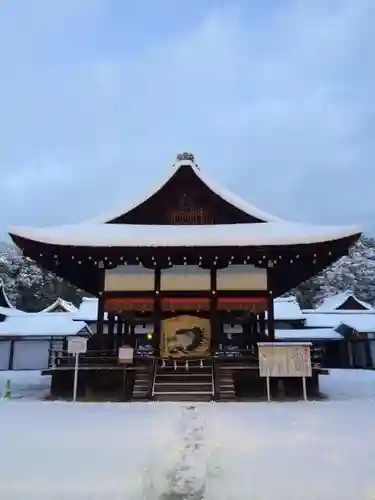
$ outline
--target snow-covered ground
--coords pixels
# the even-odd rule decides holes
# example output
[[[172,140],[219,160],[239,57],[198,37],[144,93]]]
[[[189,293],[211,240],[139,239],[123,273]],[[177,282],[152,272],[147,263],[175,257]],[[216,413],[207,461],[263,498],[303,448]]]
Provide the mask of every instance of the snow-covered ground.
[[[5,388],[7,379],[10,381],[11,395],[12,399],[21,399],[24,401],[33,401],[43,399],[49,395],[50,389],[51,377],[47,376],[41,376],[40,372],[32,371],[0,371],[0,395],[3,395]]]
[[[322,377],[322,389],[328,396],[327,400],[317,402],[275,403],[193,404],[151,403],[110,404],[68,403],[37,401],[45,396],[47,380],[38,381],[38,375],[0,372],[0,383],[2,388],[8,375],[12,378],[12,397],[21,399],[0,402],[0,420],[2,435],[0,442],[0,499],[94,500],[189,500],[360,500],[375,499],[375,372],[355,371],[333,371],[330,376]]]

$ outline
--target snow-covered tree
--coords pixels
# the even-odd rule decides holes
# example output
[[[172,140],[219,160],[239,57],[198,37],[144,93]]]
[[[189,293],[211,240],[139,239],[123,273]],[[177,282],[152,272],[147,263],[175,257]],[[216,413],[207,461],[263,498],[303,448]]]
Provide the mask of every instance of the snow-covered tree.
[[[10,247],[9,250],[5,250],[0,255],[0,277],[3,281],[8,296],[12,303],[21,309],[28,311],[38,311],[51,304],[59,297],[77,304],[81,301],[81,293],[72,285],[66,282],[52,273],[41,269],[30,259],[24,257],[14,247]]]
[[[375,305],[375,241],[371,238],[363,237],[352,248],[349,255],[345,256],[324,271],[319,275],[296,288],[295,292],[302,306],[306,308],[305,303],[309,303],[309,307],[321,302],[324,298],[343,291],[351,291],[360,299]]]

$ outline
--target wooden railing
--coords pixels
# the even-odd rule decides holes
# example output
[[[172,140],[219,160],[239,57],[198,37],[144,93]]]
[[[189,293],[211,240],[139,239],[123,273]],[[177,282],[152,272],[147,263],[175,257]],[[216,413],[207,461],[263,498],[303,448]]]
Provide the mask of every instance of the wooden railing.
[[[115,368],[113,367],[123,368],[123,365],[119,364],[118,359],[118,349],[113,349],[111,350],[88,350],[85,354],[81,354],[79,358],[79,363],[80,367],[93,369],[98,368]],[[75,359],[73,355],[62,349],[58,351],[52,350],[50,354],[50,359],[49,368],[56,369],[66,369],[74,367]],[[134,359],[135,363],[144,360],[154,360],[153,351],[139,349],[135,351]]]
[[[80,355],[79,363],[81,367],[88,369],[103,368],[124,368],[118,361],[118,352],[115,348],[111,350],[88,350],[87,353]],[[232,361],[236,362],[243,361],[250,365],[255,366],[259,365],[258,351],[257,348],[243,349],[226,348],[219,349],[210,356],[202,358],[208,360],[213,358],[219,361]],[[74,367],[75,357],[64,350],[52,350],[50,354],[50,368],[55,369],[65,369]],[[153,349],[137,349],[134,354],[134,364],[142,364],[148,361],[152,362],[157,359],[163,360],[167,359],[154,355]],[[321,349],[317,347],[311,347],[311,359],[313,368],[317,369],[321,367],[322,355]],[[178,358],[180,359],[169,358],[177,362],[194,361],[195,358]],[[197,356],[196,360],[200,361],[201,357]]]

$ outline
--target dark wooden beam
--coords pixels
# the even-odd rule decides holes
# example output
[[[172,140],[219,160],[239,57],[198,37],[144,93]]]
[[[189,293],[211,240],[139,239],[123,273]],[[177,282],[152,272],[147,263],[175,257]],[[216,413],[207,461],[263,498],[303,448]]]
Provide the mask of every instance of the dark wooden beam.
[[[100,267],[98,274],[98,288],[99,292],[98,307],[97,330],[97,334],[103,335],[104,331],[104,317],[105,313],[104,308],[105,295],[104,297],[105,279],[105,271],[104,267]]]
[[[153,346],[155,351],[155,355],[158,356],[160,355],[160,348],[162,332],[162,320],[161,299],[160,295],[161,281],[161,269],[156,267],[154,275],[154,290],[155,288],[154,297],[154,323],[153,342]]]
[[[156,298],[157,295],[161,298],[169,297],[170,298],[193,298],[197,297],[202,298],[206,297],[211,298],[212,294],[211,290],[200,291],[182,290],[177,291],[175,290],[170,291],[162,290],[157,294],[152,289],[148,291],[134,291],[112,292],[105,292],[105,298],[109,299],[134,297],[135,298]],[[261,297],[266,298],[268,294],[266,290],[216,290],[215,287],[216,294],[218,298],[223,297],[237,297],[256,298]]]
[[[267,272],[267,287],[268,291],[267,306],[267,327],[269,340],[274,343],[275,339],[275,329],[274,306],[273,283],[273,267],[268,267]]]
[[[217,307],[218,303],[217,290],[217,269],[214,267],[210,269],[210,311],[211,333],[211,351],[214,352],[217,350],[217,329],[218,325],[217,320]]]
[[[134,264],[143,261],[151,267],[155,261],[159,268],[166,264],[169,256],[173,264],[183,264],[186,257],[186,263],[195,265],[201,260],[204,266],[211,267],[217,256],[217,267],[226,267],[230,261],[234,264],[246,265],[245,262],[261,267],[266,267],[268,260],[274,261],[273,281],[273,297],[279,296],[315,275],[347,253],[351,245],[358,240],[360,233],[352,236],[332,241],[300,245],[286,245],[275,247],[163,247],[148,248],[132,247],[121,248],[117,247],[81,247],[54,245],[42,243],[11,235],[15,243],[23,250],[24,254],[36,261],[41,266],[48,269],[82,289],[97,296],[100,292],[99,281],[100,270],[98,266],[100,261],[105,261],[107,266],[115,266],[125,262]]]

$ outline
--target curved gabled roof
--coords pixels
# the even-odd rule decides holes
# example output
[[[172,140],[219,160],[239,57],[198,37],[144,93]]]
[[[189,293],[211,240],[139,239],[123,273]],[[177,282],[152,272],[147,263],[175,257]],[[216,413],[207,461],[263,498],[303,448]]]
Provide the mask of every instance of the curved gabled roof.
[[[111,265],[113,260],[126,258],[127,262],[139,259],[139,250],[144,249],[142,260],[147,261],[155,251],[161,264],[172,256],[175,264],[186,254],[181,250],[186,248],[189,261],[194,264],[199,256],[207,261],[220,254],[222,264],[232,255],[231,261],[242,262],[244,258],[259,262],[259,253],[265,258],[278,259],[273,271],[275,296],[284,293],[323,269],[343,255],[360,236],[361,232],[357,227],[329,227],[289,222],[260,210],[229,191],[218,186],[202,172],[189,154],[182,154],[178,159],[166,181],[147,197],[134,204],[128,204],[111,213],[82,223],[48,228],[16,227],[11,229],[10,236],[23,252],[41,265],[93,295],[98,293],[100,270],[95,263],[108,259]],[[289,268],[291,251],[294,255],[302,252],[305,256],[293,264],[293,273]],[[311,259],[314,251],[321,254],[318,259]],[[305,258],[312,262],[314,266],[306,265]],[[156,263],[145,262],[146,267]]]
[[[339,227],[319,226],[289,222],[267,213],[248,203],[236,195],[218,185],[201,172],[192,155],[185,153],[180,155],[166,181],[149,195],[135,204],[121,207],[115,211],[83,223],[45,228],[13,228],[10,232],[11,237],[17,237],[50,245],[88,247],[177,247],[252,246],[301,245],[332,241],[357,235],[361,232],[357,227]],[[213,212],[217,210],[217,199],[224,203],[227,209],[240,211],[245,217],[240,216],[241,222],[237,224],[236,214],[231,217],[229,223],[224,223],[175,225],[156,222],[148,223],[146,218],[153,216],[152,207],[147,204],[146,217],[141,223],[137,217],[127,217],[128,214],[145,204],[163,190],[173,180],[177,182],[172,190],[171,198],[175,197],[186,189],[184,182],[193,182],[189,185],[191,190],[204,188],[201,194],[205,200],[214,193],[215,197]],[[167,194],[157,197],[157,202],[152,205],[155,211],[169,193],[167,189]],[[173,204],[175,200],[167,200]]]
[[[77,312],[78,309],[70,302],[66,301],[59,297],[49,306],[48,306],[41,311],[40,310],[41,313],[54,312],[59,309],[63,312]]]
[[[360,300],[355,295],[352,291],[346,291],[324,298],[321,304],[315,308],[316,313],[323,312],[335,312],[341,310],[341,307],[350,299],[352,299],[354,303],[358,304],[362,310],[366,310],[375,311],[371,304]],[[345,310],[353,310],[357,311],[359,308],[353,309],[348,308]]]
[[[274,215],[268,213],[258,208],[244,200],[240,197],[229,190],[219,185],[205,173],[203,173],[195,162],[193,156],[187,153],[177,156],[179,158],[164,180],[143,196],[132,203],[127,203],[108,213],[89,220],[89,222],[104,223],[110,222],[133,210],[147,201],[164,188],[167,183],[175,176],[179,174],[180,169],[187,167],[191,169],[202,184],[223,201],[236,208],[246,214],[262,222],[272,222],[281,221],[282,219]]]

